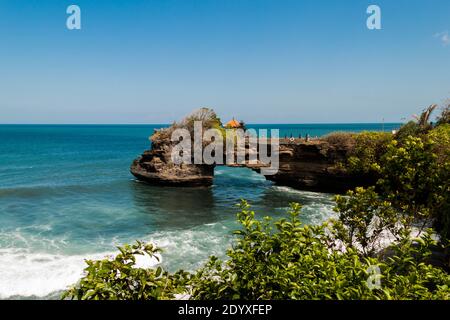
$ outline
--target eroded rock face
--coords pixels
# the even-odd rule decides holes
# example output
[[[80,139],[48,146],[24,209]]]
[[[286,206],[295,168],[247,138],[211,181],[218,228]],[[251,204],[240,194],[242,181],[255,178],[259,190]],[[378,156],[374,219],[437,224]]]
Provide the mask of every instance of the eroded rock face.
[[[357,186],[363,186],[372,185],[375,181],[375,177],[351,174],[340,168],[339,163],[346,163],[352,145],[339,140],[332,142],[328,139],[322,140],[318,139],[307,141],[299,139],[279,139],[279,171],[273,175],[267,175],[266,178],[279,185],[288,186],[298,189],[322,192],[339,193],[344,192]],[[199,164],[175,164],[172,160],[172,150],[181,140],[173,143],[173,133],[178,129],[188,131],[191,138],[195,136],[195,123],[201,122],[201,130],[212,128],[223,129],[221,122],[213,110],[206,108],[202,108],[195,111],[181,121],[167,128],[155,131],[151,138],[152,144],[152,149],[144,152],[140,157],[133,161],[130,172],[138,179],[153,184],[175,186],[212,186],[215,165]],[[261,168],[268,166],[258,160],[251,163],[249,154],[256,154],[259,160],[258,149],[250,146],[248,138],[242,146],[235,146],[235,155],[238,148],[245,148],[247,155],[247,164],[230,164],[230,166],[247,167],[258,172],[262,172]],[[224,144],[224,158],[222,163],[226,163],[226,149]],[[205,147],[210,142],[202,141],[200,143]],[[265,145],[259,144],[259,148],[263,147],[266,151]],[[268,145],[270,151],[270,142],[265,141]],[[193,140],[190,145],[195,145]],[[194,163],[193,158],[190,163]]]
[[[332,146],[328,142],[321,140],[315,140],[308,142],[293,142],[295,143],[283,142],[280,143],[280,164],[278,173],[271,176],[266,176],[267,179],[272,181],[279,185],[292,187],[301,190],[335,193],[341,193],[359,186],[366,186],[374,184],[375,178],[367,175],[356,175],[345,172],[345,170],[339,169],[338,163],[345,163],[349,151],[346,147]]]
[[[194,111],[179,122],[175,122],[172,126],[154,132],[150,139],[152,143],[152,149],[144,152],[140,157],[133,161],[130,170],[133,175],[138,179],[152,184],[174,186],[210,186],[213,181],[214,169],[215,165],[199,164],[175,164],[172,160],[172,153],[173,149],[181,140],[173,142],[173,135],[179,128],[178,134],[182,131],[188,131],[191,138],[195,136],[194,131],[196,122],[200,123],[200,130],[203,131],[210,128],[222,128],[220,120],[212,109],[202,108]],[[190,163],[194,163],[193,158]],[[183,136],[178,139],[185,138]]]
[[[138,158],[133,161],[130,170],[133,175],[138,179],[152,184],[170,186],[187,186],[191,187],[198,186],[209,186],[213,184],[214,169],[214,165],[175,164],[172,162],[171,155],[173,145],[170,143],[164,144],[153,144],[152,150],[147,150]]]
[[[277,174],[265,176],[266,178],[278,185],[291,187],[301,190],[335,193],[342,193],[357,186],[364,186],[373,185],[376,178],[366,175],[356,175],[348,173],[340,169],[338,163],[345,163],[349,151],[347,147],[341,146],[334,146],[323,140],[314,140],[309,142],[299,141],[292,142],[286,141],[280,141],[279,160],[279,169]],[[213,184],[214,170],[215,165],[204,165],[186,164],[176,165],[172,163],[171,156],[173,145],[170,141],[154,142],[152,149],[144,152],[142,156],[135,160],[131,166],[131,173],[138,179],[152,184],[174,186],[209,186]],[[232,166],[247,167],[260,173],[261,164],[232,165]]]

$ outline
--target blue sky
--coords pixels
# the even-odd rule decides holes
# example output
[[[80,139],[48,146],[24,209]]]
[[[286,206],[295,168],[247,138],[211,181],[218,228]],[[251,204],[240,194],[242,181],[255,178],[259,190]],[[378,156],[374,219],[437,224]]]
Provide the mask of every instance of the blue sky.
[[[440,103],[450,96],[450,45],[447,40],[450,29],[450,0],[392,0],[386,1],[340,0],[179,0],[132,0],[124,1],[102,0],[33,0],[0,0],[0,123],[168,123],[199,107],[206,106],[214,108],[225,121],[233,116],[252,123],[380,122],[383,118],[388,122],[398,122],[432,103]],[[382,30],[367,30],[366,25],[366,8],[371,4],[380,5],[382,12]],[[71,3],[81,7],[82,30],[66,29],[66,9]]]

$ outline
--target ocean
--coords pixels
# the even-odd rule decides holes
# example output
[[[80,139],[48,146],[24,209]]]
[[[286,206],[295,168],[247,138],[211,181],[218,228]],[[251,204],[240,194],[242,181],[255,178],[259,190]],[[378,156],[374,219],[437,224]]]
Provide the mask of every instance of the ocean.
[[[211,255],[222,257],[232,241],[231,233],[237,226],[235,219],[237,211],[235,205],[242,198],[247,199],[259,215],[276,215],[285,211],[291,201],[304,204],[303,223],[317,224],[334,215],[332,195],[300,191],[285,187],[275,186],[258,174],[244,168],[216,167],[214,186],[207,188],[177,188],[150,186],[136,181],[129,171],[130,162],[151,146],[148,138],[154,130],[164,125],[0,125],[0,299],[58,299],[62,291],[79,279],[85,266],[84,259],[99,259],[117,252],[114,247],[137,240],[152,241],[163,249],[162,265],[173,272],[178,269],[195,270]],[[280,137],[301,135],[320,136],[334,131],[391,130],[398,128],[400,124],[321,124],[273,125],[248,125],[249,128],[280,128]]]

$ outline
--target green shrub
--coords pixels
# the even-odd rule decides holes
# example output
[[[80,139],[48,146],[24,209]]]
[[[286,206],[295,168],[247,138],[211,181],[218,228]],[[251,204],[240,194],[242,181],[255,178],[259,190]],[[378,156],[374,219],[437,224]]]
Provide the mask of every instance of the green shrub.
[[[409,136],[405,140],[401,146],[396,140],[392,141],[382,159],[382,164],[380,168],[381,177],[378,182],[384,196],[390,200],[396,208],[402,211],[413,218],[416,222],[420,220],[428,219],[433,205],[433,195],[436,191],[436,184],[438,177],[436,158],[432,151],[433,144],[430,140]]]
[[[436,190],[433,196],[434,203],[432,212],[434,219],[434,226],[441,236],[443,241],[450,242],[450,163],[448,161],[440,167],[440,173],[439,175],[441,182],[437,184],[435,188]],[[450,268],[450,261],[448,261],[448,265]]]
[[[450,124],[443,124],[432,129],[427,135],[427,137],[433,145],[432,152],[437,155],[437,161],[441,164],[450,162]]]
[[[419,239],[402,239],[399,244],[390,249],[397,253],[384,261],[371,257],[361,257],[354,248],[348,247],[344,250],[337,250],[336,241],[327,230],[334,227],[328,224],[317,226],[303,226],[299,220],[300,208],[299,204],[292,204],[287,217],[273,222],[268,217],[261,221],[254,218],[254,212],[250,210],[248,204],[244,202],[237,217],[243,228],[236,232],[238,239],[236,244],[228,252],[229,260],[222,262],[213,257],[204,268],[200,269],[191,281],[193,298],[198,299],[378,299],[449,299],[450,277],[444,272],[423,262],[429,254],[429,246],[434,242],[428,234]],[[380,268],[381,285],[378,289],[369,287],[370,269],[376,266]]]
[[[242,229],[235,232],[238,237],[237,242],[228,252],[229,260],[224,262],[212,257],[205,267],[198,271],[192,282],[194,299],[249,299],[253,300],[278,299],[357,299],[368,298],[371,294],[370,290],[366,284],[368,275],[366,271],[369,265],[373,260],[360,260],[356,252],[351,249],[344,253],[336,250],[330,250],[332,244],[326,232],[326,226],[303,226],[299,220],[300,208],[299,204],[292,204],[287,217],[272,222],[269,217],[262,220],[255,220],[255,213],[251,211],[247,203],[243,202],[237,219],[242,224]]]
[[[181,271],[171,274],[161,269],[141,269],[133,267],[136,254],[148,254],[153,255],[158,251],[153,246],[140,244],[120,248],[121,253],[113,259],[106,259],[98,261],[87,261],[86,274],[79,283],[65,293],[64,298],[81,299],[172,299],[178,293],[190,294],[191,299],[388,299],[450,299],[450,277],[440,269],[428,265],[425,260],[430,254],[429,247],[435,244],[428,232],[418,239],[401,238],[399,243],[390,248],[395,253],[383,261],[374,257],[363,257],[352,247],[338,248],[332,230],[334,224],[328,223],[318,226],[302,225],[299,218],[301,208],[299,204],[292,204],[287,216],[276,220],[266,217],[261,220],[255,219],[255,214],[245,201],[241,203],[238,218],[241,228],[235,231],[236,243],[227,252],[229,259],[223,262],[212,256],[203,268],[192,274]],[[374,277],[380,280],[379,286],[372,287]],[[371,270],[379,267],[380,274],[374,275]]]
[[[127,245],[118,248],[120,252],[116,257],[96,261],[86,260],[88,266],[85,270],[85,275],[76,285],[69,289],[64,293],[63,298],[83,300],[139,300],[172,299],[174,294],[183,292],[188,278],[188,273],[181,271],[171,274],[159,267],[155,269],[135,268],[136,255],[144,255],[157,258],[156,254],[161,251],[150,244],[144,244],[138,241],[134,246]]]
[[[401,126],[399,130],[396,133],[394,137],[397,141],[401,143],[405,140],[410,136],[414,137],[418,137],[422,135],[424,132],[423,128],[421,128],[419,124],[418,124],[414,121],[410,121],[405,124]]]
[[[349,155],[348,162],[348,167],[351,172],[359,173],[379,172],[380,160],[384,153],[386,152],[388,144],[392,141],[392,134],[384,132],[361,132],[355,136],[355,144]]]
[[[346,196],[337,195],[335,198],[336,206],[334,209],[339,215],[339,219],[334,224],[335,237],[343,242],[349,248],[355,248],[365,257],[375,256],[380,249],[380,242],[384,236],[392,236],[398,240],[402,234],[402,218],[396,210],[392,206],[390,202],[382,199],[375,191],[374,186],[366,189],[360,187],[352,191],[348,191]]]
[[[447,105],[443,107],[443,108],[440,115],[438,116],[437,121],[437,126],[446,124],[450,124],[450,102],[447,102]],[[448,99],[447,101],[449,101]]]
[[[437,155],[436,173],[434,185],[434,189],[432,203],[433,214],[435,218],[435,226],[444,240],[450,240],[450,124],[442,124],[428,132],[428,137],[432,144],[432,152]]]

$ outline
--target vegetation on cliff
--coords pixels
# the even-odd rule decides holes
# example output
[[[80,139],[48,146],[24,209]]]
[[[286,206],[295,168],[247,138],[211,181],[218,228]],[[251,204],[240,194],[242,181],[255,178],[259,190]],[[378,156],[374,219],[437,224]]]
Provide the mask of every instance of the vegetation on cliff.
[[[448,99],[446,104],[442,109],[441,114],[438,116],[437,121],[437,125],[450,124],[450,99]]]
[[[393,136],[389,136],[382,133],[363,133],[356,135],[355,140],[359,141],[351,151],[347,166],[348,170],[361,173],[369,170],[379,178],[376,185],[376,190],[379,197],[388,201],[397,212],[408,218],[408,222],[402,219],[402,223],[428,225],[433,224],[445,240],[449,239],[450,231],[449,217],[450,171],[450,125],[441,120],[435,127],[429,121],[431,113],[436,107],[432,105],[424,111],[417,122],[410,122],[406,124]],[[446,118],[441,114],[440,119]],[[443,110],[444,114],[448,107]]]
[[[193,139],[194,135],[194,123],[197,121],[201,121],[202,127],[203,130],[210,129],[216,129],[224,135],[224,129],[221,120],[213,110],[208,108],[201,108],[196,110],[195,110],[178,122],[174,122],[170,127],[161,129],[153,134],[151,138],[152,143],[157,144],[161,142],[166,142],[171,140],[172,133],[177,129],[185,129],[189,131]]]
[[[450,125],[445,119],[434,126],[429,123],[430,113],[428,108],[415,124],[420,129],[411,131],[412,124],[407,124],[394,136],[381,133],[367,133],[327,137],[332,141],[352,139],[352,150],[347,169],[357,172],[375,172],[379,178],[375,186],[351,190],[344,196],[336,196],[336,218],[316,227],[301,224],[301,205],[292,203],[286,217],[256,219],[248,203],[243,200],[236,218],[242,227],[235,231],[235,244],[227,251],[228,259],[222,262],[214,256],[200,269],[191,273],[180,271],[173,274],[161,269],[141,269],[134,266],[136,255],[143,254],[153,256],[159,249],[141,243],[120,248],[121,253],[114,258],[87,262],[86,275],[73,287],[65,293],[65,298],[80,299],[173,299],[178,294],[186,294],[192,299],[450,299],[450,285],[448,245],[450,233]],[[434,252],[447,253],[446,258],[436,261]],[[446,108],[439,118],[446,119]]]

